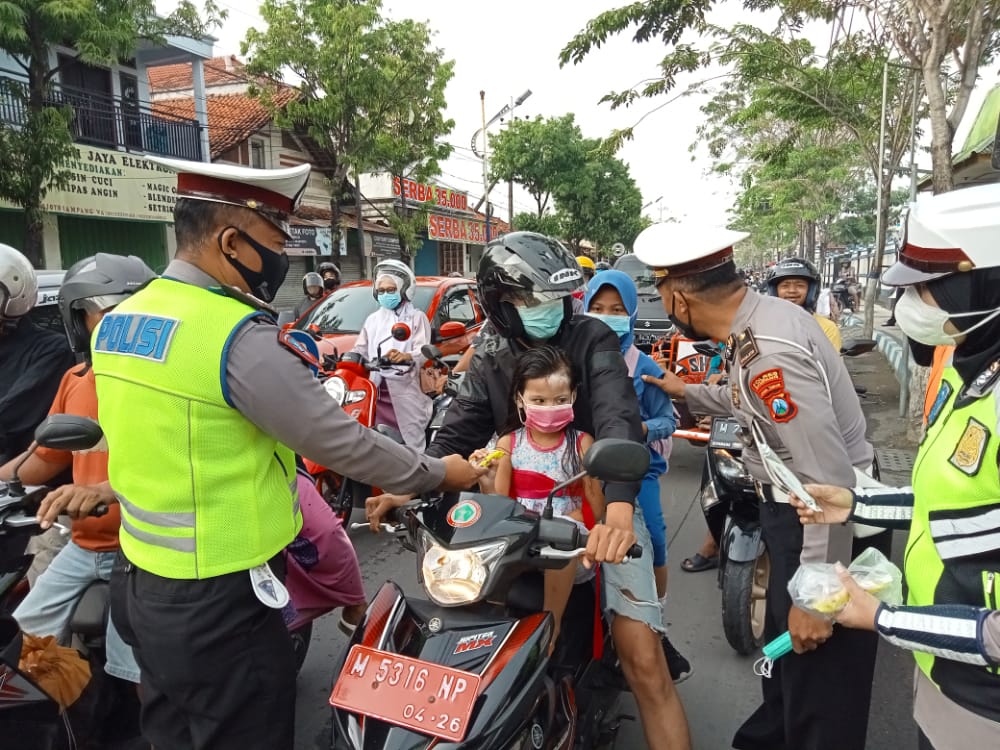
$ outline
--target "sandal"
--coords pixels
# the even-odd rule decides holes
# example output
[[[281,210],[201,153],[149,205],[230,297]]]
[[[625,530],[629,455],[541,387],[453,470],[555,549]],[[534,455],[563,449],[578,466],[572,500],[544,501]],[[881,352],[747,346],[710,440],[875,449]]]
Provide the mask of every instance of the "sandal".
[[[708,557],[703,556],[699,553],[696,553],[690,557],[683,560],[681,564],[682,571],[691,572],[698,572],[718,568],[719,560],[718,554]]]

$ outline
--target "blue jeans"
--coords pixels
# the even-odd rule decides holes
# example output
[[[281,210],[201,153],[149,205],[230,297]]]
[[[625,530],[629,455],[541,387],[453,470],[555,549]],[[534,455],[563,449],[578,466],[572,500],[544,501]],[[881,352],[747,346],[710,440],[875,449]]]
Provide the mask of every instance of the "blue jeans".
[[[86,550],[70,541],[54,558],[47,569],[41,574],[25,599],[13,614],[23,631],[40,636],[54,636],[64,643],[69,639],[68,627],[74,608],[88,585],[97,580],[109,581],[117,551],[97,552]],[[106,635],[106,660],[105,671],[110,675],[135,683],[139,683],[140,671],[129,646],[123,642],[109,616]]]
[[[653,556],[651,552],[651,538],[640,506],[637,502],[633,517],[633,532],[643,551],[642,557],[620,564],[602,564],[602,605],[610,623],[614,616],[619,615],[644,623],[660,635],[667,633],[663,623],[663,616],[653,573]]]
[[[661,567],[667,564],[667,549],[666,526],[660,498],[659,476],[647,475],[642,481],[639,493],[636,499],[637,505],[641,508],[651,539],[651,550],[653,567]]]

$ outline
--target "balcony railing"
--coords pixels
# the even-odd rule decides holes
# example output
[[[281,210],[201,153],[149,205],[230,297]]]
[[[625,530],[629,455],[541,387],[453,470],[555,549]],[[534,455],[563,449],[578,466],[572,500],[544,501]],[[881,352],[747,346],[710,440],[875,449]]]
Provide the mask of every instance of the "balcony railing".
[[[56,86],[51,90],[46,103],[53,106],[69,106],[73,112],[71,131],[76,142],[100,146],[198,161],[202,158],[198,121],[185,118],[152,114],[147,107],[102,94],[64,86]],[[26,120],[26,102],[17,89],[24,83],[5,76],[0,76],[0,120],[10,125],[22,125]]]

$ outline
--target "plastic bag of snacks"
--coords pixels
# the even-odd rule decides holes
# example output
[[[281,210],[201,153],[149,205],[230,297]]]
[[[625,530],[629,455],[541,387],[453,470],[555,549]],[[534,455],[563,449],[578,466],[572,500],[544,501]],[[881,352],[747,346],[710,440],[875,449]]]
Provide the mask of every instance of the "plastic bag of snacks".
[[[801,565],[789,583],[788,589],[794,603],[799,608],[821,617],[832,620],[848,603],[849,595],[842,585],[833,564],[807,563]],[[902,572],[877,549],[868,548],[851,563],[848,570],[862,588],[887,604],[902,604]]]

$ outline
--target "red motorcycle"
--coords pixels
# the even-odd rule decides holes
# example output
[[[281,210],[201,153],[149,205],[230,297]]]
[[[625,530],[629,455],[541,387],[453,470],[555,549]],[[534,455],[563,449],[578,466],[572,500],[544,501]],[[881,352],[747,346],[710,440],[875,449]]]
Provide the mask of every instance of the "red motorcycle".
[[[378,398],[378,387],[372,380],[371,373],[381,371],[405,372],[413,368],[413,363],[403,365],[389,361],[381,355],[382,345],[391,340],[402,342],[410,339],[411,329],[404,323],[398,323],[392,327],[390,336],[378,343],[376,358],[368,360],[358,352],[348,352],[338,357],[328,355],[320,362],[315,340],[305,331],[289,330],[282,333],[281,340],[308,363],[332,399],[339,404],[350,417],[366,427],[373,428],[401,442],[403,438],[393,428],[377,423],[376,405]],[[363,508],[366,498],[381,493],[379,489],[344,476],[303,457],[305,468],[315,480],[318,490],[346,527],[355,508]]]

